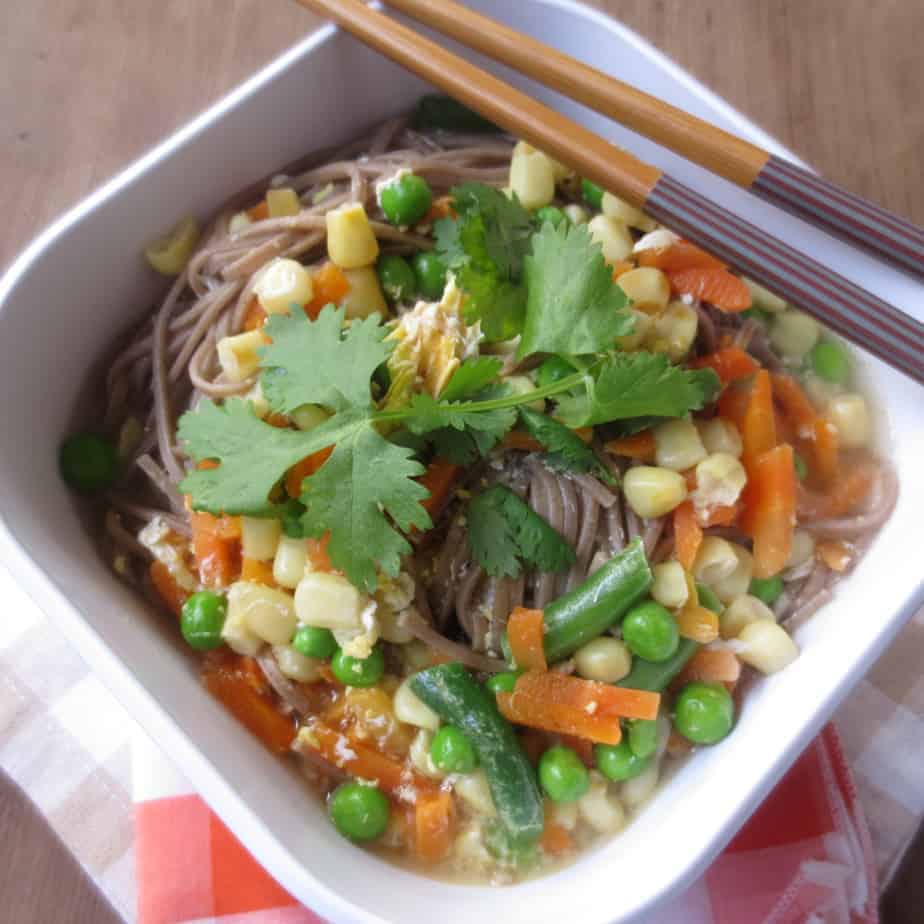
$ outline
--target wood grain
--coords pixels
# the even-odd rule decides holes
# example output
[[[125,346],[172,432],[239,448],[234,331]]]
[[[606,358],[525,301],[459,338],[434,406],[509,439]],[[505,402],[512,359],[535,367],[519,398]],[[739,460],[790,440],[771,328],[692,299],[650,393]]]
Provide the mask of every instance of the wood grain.
[[[53,218],[309,31],[318,20],[286,0],[32,0],[4,5],[4,27],[0,32],[0,212],[8,217],[0,228],[0,268]],[[591,3],[623,20],[833,180],[917,222],[924,223],[924,109],[920,97],[920,37],[924,32],[924,5],[918,0],[885,0],[872,6],[865,0],[766,0],[760,3],[737,0],[597,0]],[[81,878],[68,875],[73,863],[35,813],[14,810],[9,790],[0,792],[0,872],[17,871],[0,881],[8,920],[104,921],[106,911]],[[40,903],[43,892],[55,895],[55,914]],[[24,842],[42,845],[36,853],[22,854]],[[22,864],[23,855],[45,858]]]

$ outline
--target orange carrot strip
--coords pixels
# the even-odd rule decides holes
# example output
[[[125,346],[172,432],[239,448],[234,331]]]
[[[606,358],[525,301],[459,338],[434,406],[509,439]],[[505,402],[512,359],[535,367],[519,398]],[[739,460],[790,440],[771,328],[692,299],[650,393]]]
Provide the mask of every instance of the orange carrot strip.
[[[445,195],[434,200],[431,205],[430,209],[422,221],[422,223],[431,223],[444,218],[456,218],[458,215],[454,208],[454,201],[451,196]]]
[[[688,295],[711,304],[723,312],[739,312],[748,309],[751,305],[750,291],[741,279],[725,269],[717,268],[692,268],[668,273],[672,289],[679,294]]]
[[[345,771],[354,777],[376,782],[383,791],[396,797],[404,787],[411,786],[419,793],[433,793],[436,788],[431,782],[417,774],[403,763],[389,757],[368,744],[355,740],[316,718],[307,723],[308,734],[299,741],[303,741],[330,763]]]
[[[552,821],[546,821],[539,843],[541,848],[548,854],[555,855],[566,853],[573,848],[574,842],[568,830],[556,822]]]
[[[320,539],[308,538],[306,542],[307,557],[313,570],[321,572],[332,572],[335,570],[331,562],[328,552],[329,539],[330,539],[329,533],[325,533]]]
[[[262,200],[256,205],[246,210],[246,213],[252,221],[260,221],[268,219],[270,216],[268,204],[265,199]]]
[[[692,368],[710,368],[714,370],[723,384],[749,377],[758,370],[759,365],[748,353],[736,346],[728,346],[696,359],[690,364]]]
[[[672,684],[679,688],[693,681],[710,682],[736,682],[740,676],[741,670],[741,663],[733,652],[726,650],[712,650],[701,647],[688,662]]]
[[[833,483],[837,479],[840,470],[839,439],[837,430],[830,422],[820,415],[814,422],[810,461],[813,474],[817,475],[819,480],[827,484]]]
[[[192,546],[201,582],[209,588],[218,588],[226,586],[232,582],[239,568],[240,550],[239,540],[229,535],[234,528],[235,518],[215,517],[207,513],[193,512],[190,517],[192,532]]]
[[[703,537],[703,532],[697,520],[696,513],[691,501],[686,500],[673,511],[673,520],[675,547],[675,552],[677,559],[686,570],[691,570]]]
[[[248,680],[241,664],[221,662],[207,666],[203,674],[203,681],[208,691],[220,701],[233,715],[271,750],[278,753],[286,753],[295,737],[296,729],[291,719],[278,711],[273,702],[257,691]]]
[[[656,718],[660,699],[659,694],[646,691],[618,687],[605,683],[588,680],[555,672],[531,671],[519,676],[514,691],[529,697],[549,703],[560,703],[594,716],[614,716],[622,718],[651,719]]]
[[[719,416],[733,423],[740,432],[743,427],[750,395],[750,388],[740,384],[733,384],[723,390],[719,398],[718,405]]]
[[[451,849],[454,829],[455,809],[454,800],[451,792],[439,790],[435,792],[419,794],[415,806],[414,851],[418,858],[427,863],[434,863],[443,859]]]
[[[620,719],[615,716],[594,716],[568,705],[560,703],[549,703],[515,691],[511,693],[498,693],[496,698],[499,710],[510,722],[548,731],[579,736],[599,743],[618,744],[621,739]]]
[[[315,320],[323,308],[328,304],[338,304],[349,291],[350,287],[349,281],[341,269],[331,262],[326,262],[314,272],[312,277],[313,289],[313,296],[311,301],[303,308],[310,319]]]
[[[796,519],[796,479],[791,446],[783,444],[759,455],[748,470],[749,480],[745,493],[745,510],[741,520],[742,526],[753,538],[754,577],[769,578],[781,571],[789,558]]]
[[[839,540],[824,540],[818,542],[816,546],[816,553],[823,563],[833,571],[840,573],[846,570],[853,560],[853,551],[847,543]]]
[[[777,442],[771,384],[769,374],[764,370],[759,370],[752,383],[741,429],[743,448],[742,458],[747,469],[758,456],[774,447]]]
[[[724,269],[725,265],[720,261],[697,246],[685,240],[679,240],[668,247],[660,249],[647,249],[640,251],[637,257],[640,266],[651,266],[661,269],[666,272],[673,272],[694,269]]]
[[[273,568],[272,563],[249,558],[242,558],[241,580],[259,583],[272,587],[277,586],[273,574]]]
[[[689,600],[677,614],[676,619],[680,636],[705,644],[719,637],[719,619],[717,614],[695,602]]]
[[[299,462],[288,471],[285,481],[286,493],[292,498],[300,498],[302,491],[302,486],[305,479],[319,470],[333,452],[333,447],[327,447],[308,456]]]
[[[796,380],[790,376],[781,374],[773,374],[771,378],[773,395],[795,427],[797,435],[801,438],[811,438],[818,413],[814,406]]]
[[[800,487],[799,493],[798,512],[800,517],[805,518],[825,519],[842,516],[851,513],[866,497],[876,480],[876,469],[874,464],[865,459],[856,463],[841,474],[837,481],[831,485],[829,490],[823,493],[815,492]]]
[[[152,584],[157,594],[175,616],[180,617],[182,613],[182,608],[190,594],[178,584],[167,566],[159,560],[154,560],[151,565],[149,573]]]
[[[432,520],[436,520],[451,498],[452,490],[461,471],[460,467],[444,459],[437,458],[430,463],[424,475],[417,479],[420,484],[429,490],[430,495],[420,503],[430,515]]]
[[[612,455],[623,456],[644,462],[651,462],[655,461],[656,447],[653,432],[649,430],[644,430],[633,435],[611,440],[604,444],[604,448]]]
[[[703,529],[716,526],[729,526],[735,524],[741,511],[741,505],[737,502],[730,505],[718,505],[708,508],[697,514],[697,519],[699,524]]]
[[[612,278],[615,282],[622,275],[634,269],[635,269],[635,264],[628,260],[621,260],[614,263],[610,264]]]
[[[544,448],[541,443],[531,435],[521,430],[512,430],[507,432],[501,442],[502,448],[530,452],[541,452]],[[593,427],[583,427],[572,430],[573,434],[586,443],[590,443],[593,437]]]
[[[255,296],[249,303],[243,324],[243,330],[248,332],[262,328],[266,321],[267,315]]]
[[[544,619],[542,610],[524,608],[518,606],[512,611],[507,624],[507,631],[511,652],[518,668],[530,671],[546,671],[547,665],[543,644],[544,630]]]

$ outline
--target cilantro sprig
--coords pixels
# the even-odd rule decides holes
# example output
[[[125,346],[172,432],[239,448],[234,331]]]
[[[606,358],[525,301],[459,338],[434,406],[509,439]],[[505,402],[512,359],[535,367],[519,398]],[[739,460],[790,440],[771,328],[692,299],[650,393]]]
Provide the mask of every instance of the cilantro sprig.
[[[590,447],[577,436],[574,431],[552,418],[529,408],[524,407],[519,410],[520,418],[527,431],[547,450],[543,462],[555,471],[568,471],[582,473],[591,472],[606,484],[615,485],[616,480]]]
[[[561,572],[574,563],[575,553],[562,536],[513,492],[502,485],[495,485],[475,497],[470,503],[467,510],[468,540],[471,553],[487,574],[494,577],[517,577],[524,566],[542,571]]]

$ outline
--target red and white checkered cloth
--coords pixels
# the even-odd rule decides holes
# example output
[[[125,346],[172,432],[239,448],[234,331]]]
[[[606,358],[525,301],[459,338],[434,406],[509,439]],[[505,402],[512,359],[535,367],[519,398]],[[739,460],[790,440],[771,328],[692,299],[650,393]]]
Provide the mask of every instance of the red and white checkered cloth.
[[[0,622],[0,766],[27,792],[125,920],[147,924],[185,922],[235,924],[314,924],[321,919],[295,902],[256,863],[85,666],[0,566],[0,598],[6,602]],[[699,882],[646,918],[646,924],[856,924],[876,921],[877,880],[888,880],[924,813],[924,780],[919,773],[924,745],[924,683],[917,668],[924,650],[924,613],[918,615],[841,709],[837,718],[844,746],[831,726],[814,742]]]

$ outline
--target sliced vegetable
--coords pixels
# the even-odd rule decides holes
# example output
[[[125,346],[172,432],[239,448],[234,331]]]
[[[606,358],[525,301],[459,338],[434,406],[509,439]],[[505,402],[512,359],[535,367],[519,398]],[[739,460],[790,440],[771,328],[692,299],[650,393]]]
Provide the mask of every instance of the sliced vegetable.
[[[698,643],[686,638],[681,638],[676,652],[669,660],[659,663],[647,662],[640,658],[634,659],[633,666],[629,674],[618,683],[620,687],[657,692],[664,690],[679,673],[700,647]]]
[[[584,583],[547,606],[544,611],[545,633],[544,646],[547,663],[553,663],[570,655],[583,645],[615,625],[627,610],[647,592],[652,580],[652,575],[640,540],[635,540],[620,553],[592,574]]]
[[[159,560],[154,560],[151,564],[149,571],[151,582],[158,595],[170,611],[179,618],[185,603],[189,596],[189,592],[179,585],[167,565]]]
[[[444,459],[437,458],[430,463],[425,474],[418,479],[420,484],[429,491],[429,496],[421,502],[433,521],[437,519],[451,499],[454,487],[461,471],[460,467]]]
[[[796,518],[796,480],[792,448],[787,445],[781,445],[757,457],[749,472],[742,526],[753,538],[753,575],[758,578],[772,577],[785,567],[790,554]]]
[[[654,435],[651,430],[644,430],[636,434],[608,441],[603,447],[612,455],[628,457],[646,463],[651,463],[655,461],[656,447]]]
[[[676,272],[693,269],[724,269],[723,263],[697,246],[685,240],[676,240],[667,247],[657,248],[646,248],[638,252],[637,256],[639,265],[656,267],[667,272]]]
[[[748,592],[759,599],[768,606],[772,606],[781,595],[784,588],[782,578],[778,575],[768,578],[755,578],[751,580]]]
[[[339,305],[350,289],[349,281],[342,269],[332,262],[328,261],[315,271],[312,278],[313,286],[313,293],[312,300],[303,308],[310,319],[315,320],[326,305],[330,304]]]
[[[503,716],[513,723],[560,734],[573,735],[595,742],[617,744],[622,737],[618,717],[592,715],[581,709],[572,705],[526,695],[515,689],[513,693],[497,693],[498,706]]]
[[[190,524],[192,531],[192,548],[202,584],[210,588],[225,588],[235,579],[240,563],[239,525],[235,518],[218,517],[202,512],[193,512],[190,517]]]
[[[688,500],[678,506],[673,512],[673,519],[675,550],[675,556],[686,571],[691,571],[703,538],[703,533],[692,502]]]
[[[427,863],[434,863],[443,859],[449,852],[452,846],[455,815],[455,805],[452,793],[440,790],[436,792],[429,792],[419,795],[415,804],[414,851],[418,858]]]
[[[729,346],[721,348],[717,351],[695,359],[689,364],[694,368],[712,368],[716,373],[723,384],[746,378],[754,374],[759,368],[758,363],[746,352],[739,347]]]
[[[797,381],[790,376],[782,374],[771,375],[773,398],[779,403],[787,417],[795,427],[797,435],[802,438],[811,438],[818,414],[814,406]]]
[[[543,807],[534,772],[511,727],[502,717],[490,693],[481,685],[457,662],[424,669],[411,680],[412,691],[446,722],[459,728],[471,742],[487,777],[496,809],[506,832],[517,841],[533,842],[541,836],[543,825]]]
[[[843,472],[840,478],[824,493],[817,493],[800,488],[798,508],[800,517],[822,519],[840,517],[853,511],[867,497],[877,477],[875,467],[868,459],[861,459]]]
[[[759,455],[772,449],[777,443],[773,402],[773,395],[769,373],[761,369],[755,376],[750,389],[741,427],[743,446],[742,459],[747,469]]]
[[[517,606],[510,615],[507,625],[507,635],[512,655],[516,666],[523,670],[532,670],[545,671],[547,666],[543,643],[544,629],[543,610],[529,609]]]
[[[616,686],[551,671],[546,673],[532,672],[520,675],[513,693],[552,705],[558,704],[595,717],[642,719],[656,719],[660,699],[658,695],[650,691],[626,688],[624,682]],[[567,735],[577,733],[563,730]]]
[[[333,447],[327,447],[306,457],[290,469],[286,476],[285,482],[286,492],[291,499],[297,499],[301,496],[303,483],[306,478],[316,473],[323,465],[333,452]]]
[[[741,671],[741,663],[736,655],[731,651],[725,649],[715,650],[700,648],[687,663],[679,675],[676,682],[681,685],[685,685],[695,681],[710,683],[735,683],[739,679]]]
[[[707,302],[724,312],[739,312],[751,307],[751,296],[747,287],[741,279],[725,269],[717,268],[692,268],[668,273],[673,290],[682,295],[688,295],[696,299]]]
[[[677,628],[680,635],[684,638],[693,640],[705,645],[719,637],[719,616],[711,610],[697,603],[689,600],[677,614]]]

